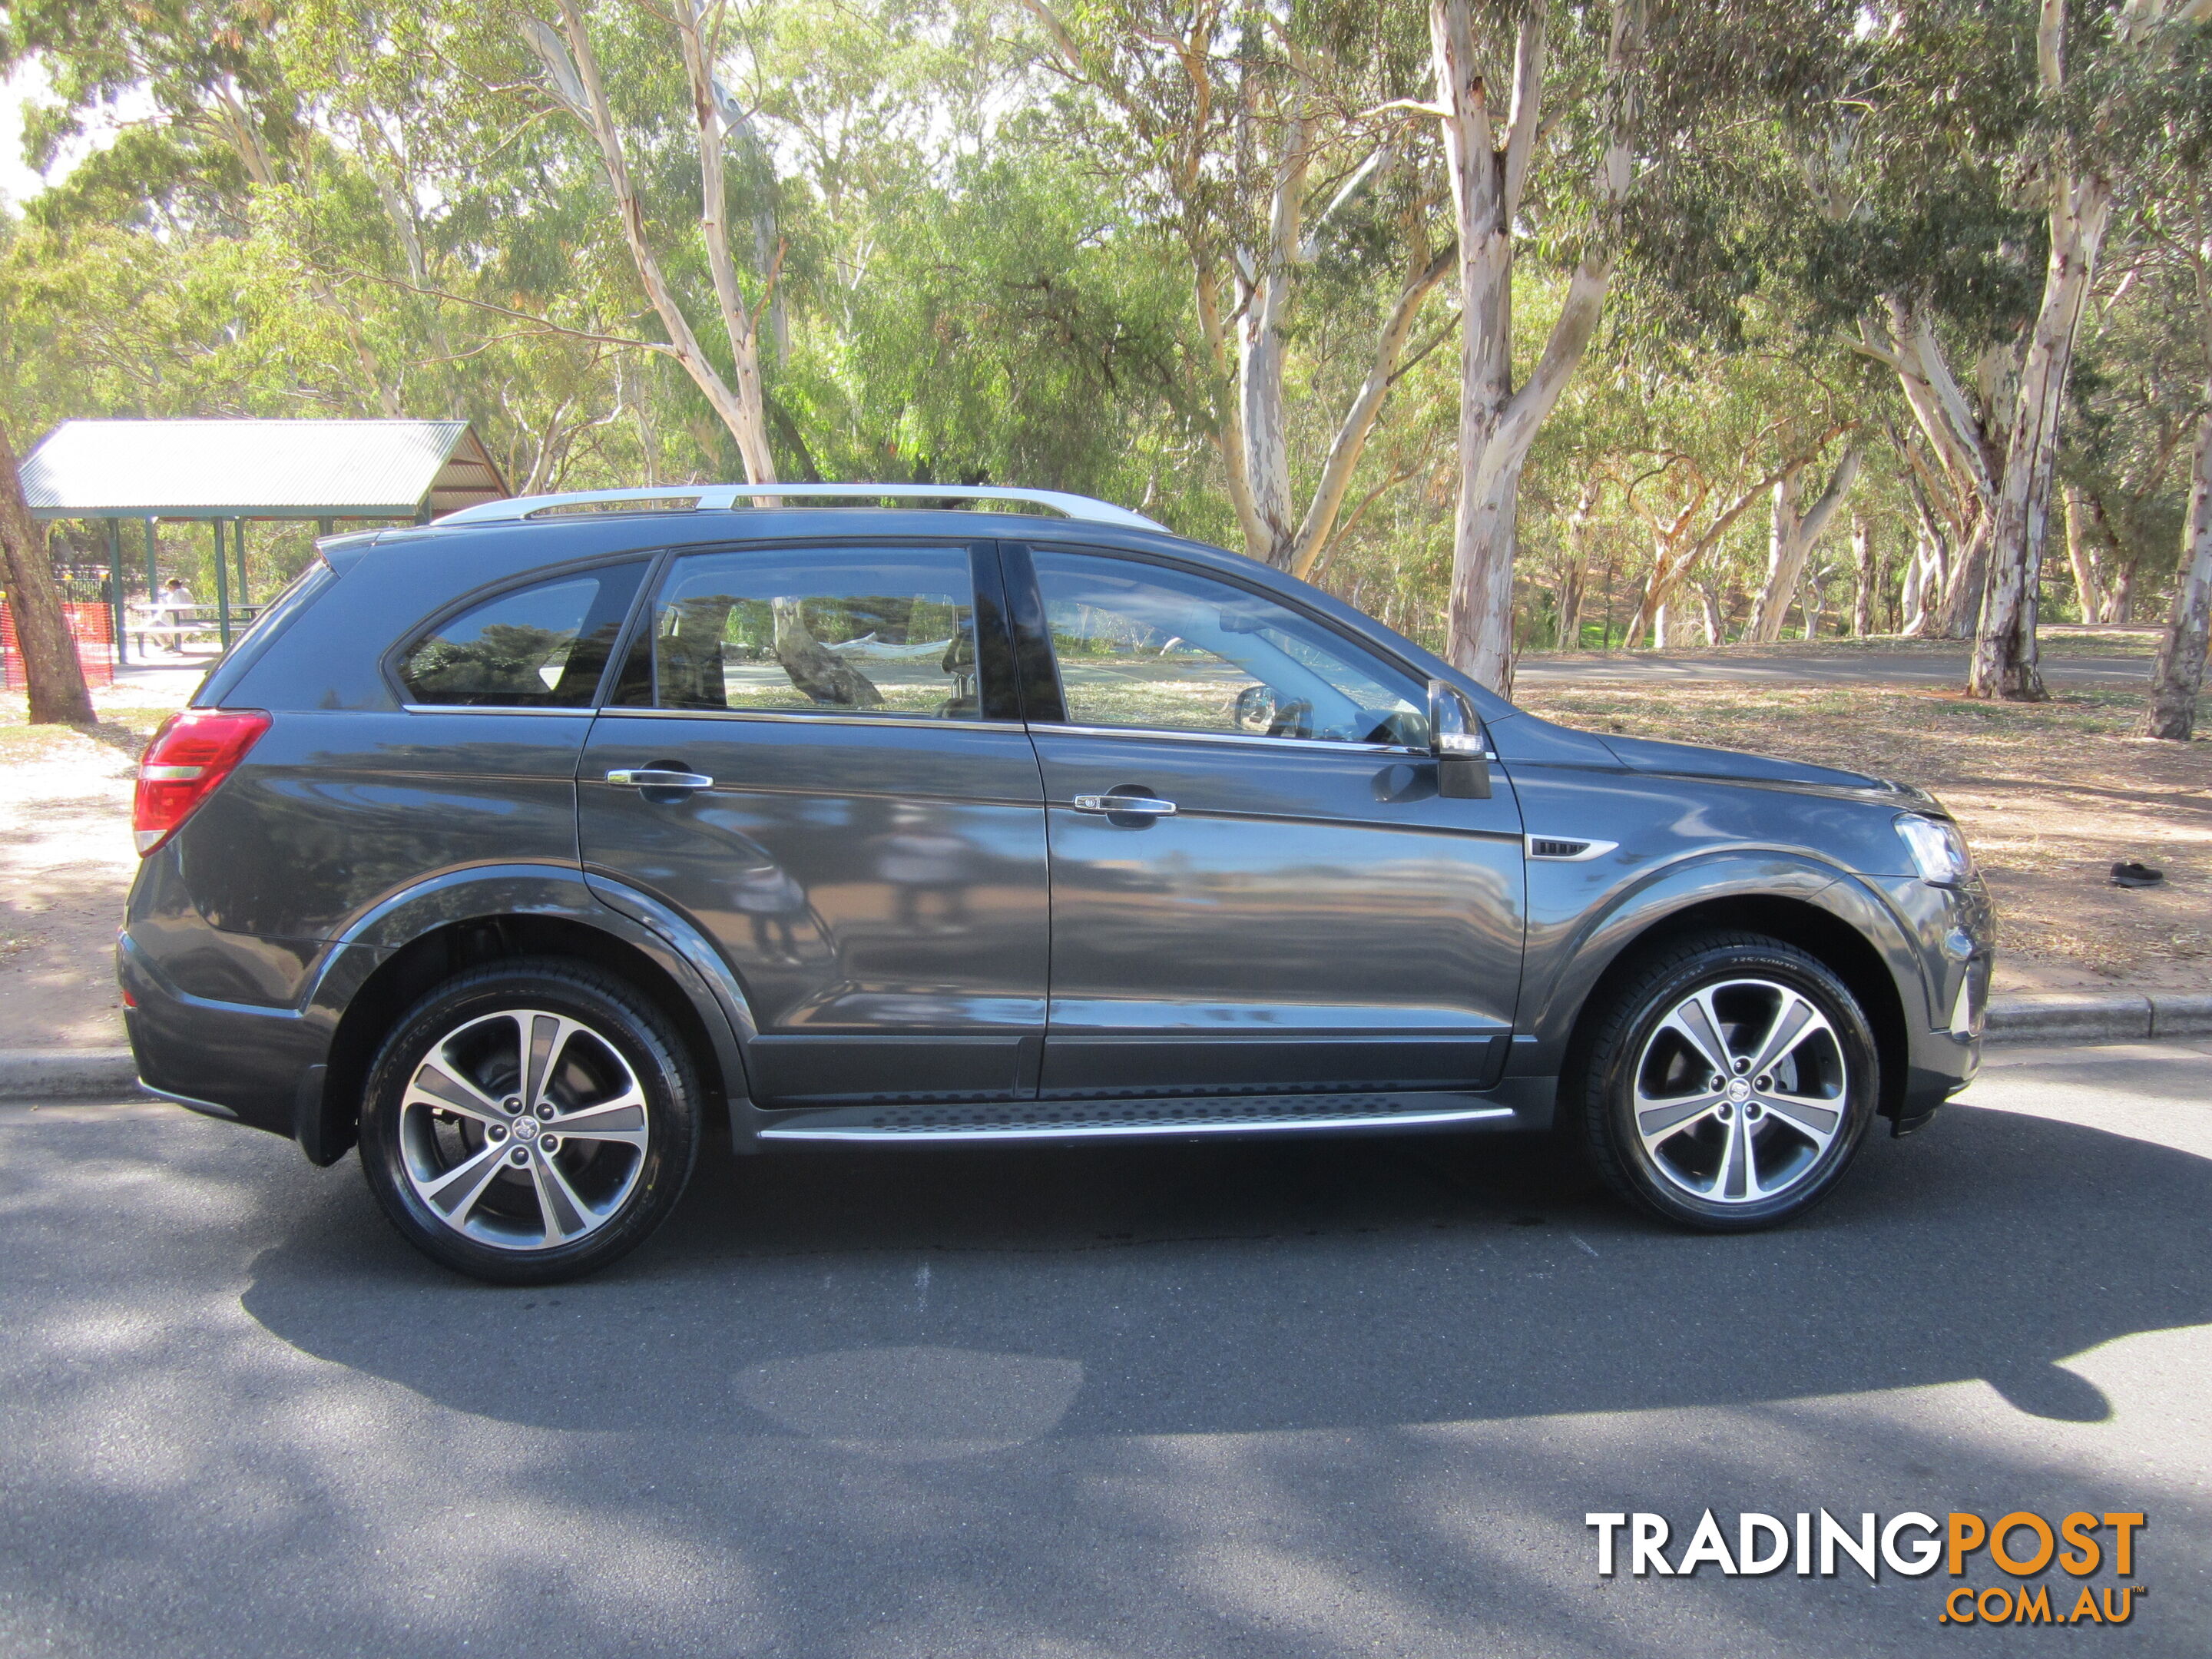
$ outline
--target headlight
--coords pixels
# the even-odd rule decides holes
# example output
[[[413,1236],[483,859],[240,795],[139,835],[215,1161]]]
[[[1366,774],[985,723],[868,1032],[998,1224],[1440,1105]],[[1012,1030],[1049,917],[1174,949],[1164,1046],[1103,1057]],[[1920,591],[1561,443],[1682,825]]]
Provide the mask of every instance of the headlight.
[[[1973,873],[1972,856],[1962,835],[1953,823],[1905,813],[1895,819],[1895,829],[1908,849],[1920,878],[1931,884],[1954,885],[1962,883]]]

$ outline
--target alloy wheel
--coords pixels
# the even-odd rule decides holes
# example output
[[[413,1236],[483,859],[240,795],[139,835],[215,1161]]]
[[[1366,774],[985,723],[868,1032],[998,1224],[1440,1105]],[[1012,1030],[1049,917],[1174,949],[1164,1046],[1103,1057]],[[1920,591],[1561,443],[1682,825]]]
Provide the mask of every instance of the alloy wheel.
[[[429,1046],[401,1097],[398,1142],[407,1181],[428,1212],[456,1233],[501,1250],[531,1251],[568,1245],[595,1232],[622,1211],[643,1170],[650,1129],[648,1097],[631,1065],[607,1037],[572,1016],[520,1007],[468,1019]]]
[[[1850,1082],[1844,1049],[1826,1014],[1801,991],[1775,980],[1741,976],[1708,984],[1684,996],[1653,1028],[1635,1066],[1632,1105],[1637,1135],[1653,1171],[1679,1191],[1710,1203],[1742,1206],[1771,1200],[1810,1178],[1844,1123]]]

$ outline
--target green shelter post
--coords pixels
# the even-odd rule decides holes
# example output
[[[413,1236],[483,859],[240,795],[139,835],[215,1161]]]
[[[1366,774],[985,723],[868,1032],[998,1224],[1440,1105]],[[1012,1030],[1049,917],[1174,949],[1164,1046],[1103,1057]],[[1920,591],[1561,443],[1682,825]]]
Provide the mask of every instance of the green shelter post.
[[[158,570],[158,555],[159,544],[156,519],[149,515],[145,520],[145,550],[149,626],[158,620],[158,613],[152,609],[158,605],[160,598],[160,580]]]
[[[119,520],[110,516],[106,520],[110,596],[113,623],[115,663],[118,668],[127,663],[126,641],[126,592],[121,559]]]
[[[236,598],[241,610],[251,606],[246,556],[246,519],[240,518],[234,521],[237,574]]]
[[[221,648],[227,653],[231,641],[230,611],[228,568],[223,522],[220,518],[210,520],[214,534],[214,571],[216,586],[216,602],[218,611],[218,629]]]

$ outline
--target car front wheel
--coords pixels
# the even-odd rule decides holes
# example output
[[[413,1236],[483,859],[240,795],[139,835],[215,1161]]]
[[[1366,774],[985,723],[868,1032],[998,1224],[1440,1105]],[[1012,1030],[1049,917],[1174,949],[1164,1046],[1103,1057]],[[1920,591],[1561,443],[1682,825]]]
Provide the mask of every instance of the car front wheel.
[[[1832,1188],[1854,1155],[1875,1109],[1880,1082],[1875,1046],[1864,1013],[1845,985],[1820,961],[1794,946],[1760,935],[1706,934],[1669,947],[1634,972],[1602,1015],[1565,1104],[1601,1178],[1630,1201],[1675,1224],[1712,1231],[1749,1231],[1802,1214]]]
[[[492,1283],[545,1284],[590,1273],[635,1248],[667,1218],[690,1177],[698,1139],[698,1085],[683,1043],[664,1017],[624,982],[587,966],[548,959],[505,963],[464,974],[431,990],[398,1022],[375,1060],[364,1097],[360,1145],[364,1173],[381,1206],[408,1241],[441,1264]]]

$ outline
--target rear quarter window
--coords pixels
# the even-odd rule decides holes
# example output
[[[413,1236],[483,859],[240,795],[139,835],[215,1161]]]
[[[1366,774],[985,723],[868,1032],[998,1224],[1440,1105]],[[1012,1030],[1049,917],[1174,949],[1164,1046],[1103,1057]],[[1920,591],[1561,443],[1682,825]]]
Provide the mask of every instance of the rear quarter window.
[[[288,627],[338,577],[330,565],[319,556],[270,604],[210,670],[193,699],[194,707],[217,707]]]
[[[410,640],[399,654],[397,670],[409,703],[416,705],[524,708],[588,708],[646,567],[640,562],[574,573],[507,591],[432,626]]]

